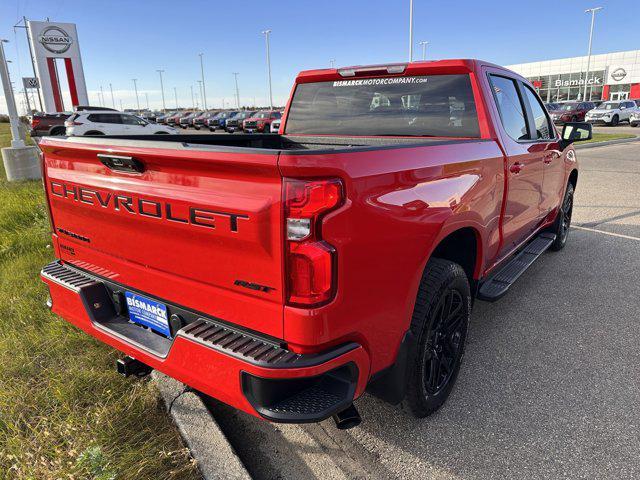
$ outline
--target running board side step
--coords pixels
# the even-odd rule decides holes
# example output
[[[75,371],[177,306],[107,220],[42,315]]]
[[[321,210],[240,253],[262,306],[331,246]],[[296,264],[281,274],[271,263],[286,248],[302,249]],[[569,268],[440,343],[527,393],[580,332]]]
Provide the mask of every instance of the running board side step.
[[[534,262],[537,258],[541,255],[552,245],[555,240],[556,236],[550,233],[541,233],[536,237],[519,253],[496,271],[486,280],[482,282],[478,290],[477,298],[486,301],[493,302],[504,296],[508,290],[517,280]]]

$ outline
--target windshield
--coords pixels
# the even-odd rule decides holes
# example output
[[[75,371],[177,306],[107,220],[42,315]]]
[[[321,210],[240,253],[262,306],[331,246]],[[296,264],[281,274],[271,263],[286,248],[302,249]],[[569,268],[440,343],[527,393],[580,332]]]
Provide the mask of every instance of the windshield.
[[[619,108],[620,104],[619,102],[608,102],[604,104],[599,107],[602,108],[606,110],[610,110],[617,109]]]
[[[479,125],[469,75],[465,74],[404,77],[389,77],[345,80],[302,84],[298,85],[294,93],[286,126],[286,133],[312,134],[360,135],[479,137]]]
[[[577,109],[578,104],[576,103],[566,103],[568,104],[563,104],[559,110],[568,111]]]
[[[260,112],[256,114],[254,118],[264,119],[269,118],[270,115],[269,112]]]

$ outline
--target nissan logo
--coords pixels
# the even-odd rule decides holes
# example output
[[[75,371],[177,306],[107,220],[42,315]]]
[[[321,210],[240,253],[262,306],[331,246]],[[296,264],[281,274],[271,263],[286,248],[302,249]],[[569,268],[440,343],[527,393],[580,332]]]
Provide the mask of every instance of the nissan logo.
[[[627,73],[624,69],[620,67],[615,70],[611,73],[611,77],[616,81],[620,81],[624,79],[626,77]]]
[[[56,26],[52,26],[45,29],[39,37],[39,41],[43,46],[46,49],[51,52],[60,54],[66,52],[70,47],[74,40],[68,35],[66,31]]]

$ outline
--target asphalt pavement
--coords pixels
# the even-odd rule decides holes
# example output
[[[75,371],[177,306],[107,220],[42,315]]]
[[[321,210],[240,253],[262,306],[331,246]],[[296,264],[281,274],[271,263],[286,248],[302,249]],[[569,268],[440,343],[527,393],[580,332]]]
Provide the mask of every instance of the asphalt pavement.
[[[640,259],[640,141],[626,144],[599,147],[578,151],[580,170],[573,217],[574,225],[564,251],[546,253],[528,270],[501,301],[491,304],[477,301],[472,317],[465,360],[456,386],[444,408],[430,418],[420,420],[367,394],[356,402],[364,421],[359,427],[339,432],[331,420],[311,425],[280,425],[267,423],[210,400],[210,409],[254,479],[296,478],[346,479],[353,478],[514,479],[625,479],[640,478],[640,317],[638,310]]]

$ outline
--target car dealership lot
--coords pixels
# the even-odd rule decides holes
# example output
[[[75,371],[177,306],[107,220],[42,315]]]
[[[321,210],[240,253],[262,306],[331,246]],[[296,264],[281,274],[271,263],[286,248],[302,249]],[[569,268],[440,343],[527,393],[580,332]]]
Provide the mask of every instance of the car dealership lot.
[[[434,416],[420,421],[368,395],[356,401],[364,422],[358,428],[339,432],[330,420],[317,425],[273,425],[212,402],[212,411],[255,478],[555,478],[640,478],[640,370],[640,326],[637,320],[637,273],[640,269],[640,141],[578,151],[581,168],[573,215],[574,226],[567,247],[559,253],[548,252],[522,276],[503,300],[493,304],[477,302],[471,322],[467,352],[459,380],[448,403]]]

